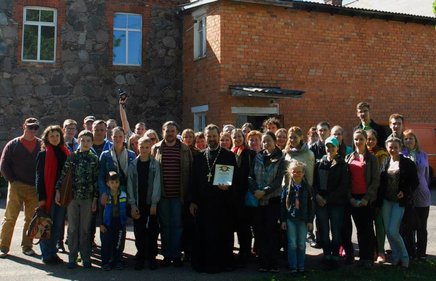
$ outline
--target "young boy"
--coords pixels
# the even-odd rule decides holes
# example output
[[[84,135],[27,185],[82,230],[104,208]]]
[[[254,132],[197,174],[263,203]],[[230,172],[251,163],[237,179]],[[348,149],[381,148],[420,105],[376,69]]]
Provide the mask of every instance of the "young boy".
[[[314,217],[313,200],[311,186],[305,181],[303,181],[304,175],[305,164],[296,160],[292,160],[289,165],[288,172],[291,179],[289,185],[284,187],[282,197],[281,225],[283,230],[287,230],[288,252],[288,262],[291,274],[304,273],[305,251],[305,244],[308,227],[312,226],[312,222]]]
[[[127,215],[126,213],[127,197],[126,193],[120,190],[120,176],[114,171],[110,171],[106,178],[106,183],[109,188],[108,197],[106,204],[102,210],[101,214],[102,216],[102,223],[100,226],[100,234],[102,245],[101,249],[102,267],[103,270],[108,271],[113,267],[119,270],[123,269],[122,256],[125,244]]]
[[[80,145],[80,150],[74,153],[66,161],[61,174],[56,185],[56,195],[55,200],[57,204],[60,204],[60,192],[61,184],[70,166],[74,166],[73,191],[73,199],[68,206],[67,210],[68,214],[68,239],[69,257],[68,268],[73,269],[77,267],[77,258],[79,250],[83,263],[84,268],[91,268],[91,256],[90,233],[92,213],[96,210],[98,195],[97,181],[98,173],[98,157],[90,151],[93,143],[93,134],[87,130],[82,130],[78,137]]]
[[[139,139],[139,156],[131,162],[128,172],[128,182],[127,187],[129,204],[131,205],[131,213],[134,223],[135,244],[137,249],[135,269],[140,270],[144,268],[144,262],[147,258],[149,268],[152,270],[157,269],[157,264],[156,260],[157,252],[158,227],[156,213],[156,208],[161,196],[161,192],[160,179],[161,175],[160,170],[160,165],[158,161],[150,155],[151,151],[151,138],[144,136]]]

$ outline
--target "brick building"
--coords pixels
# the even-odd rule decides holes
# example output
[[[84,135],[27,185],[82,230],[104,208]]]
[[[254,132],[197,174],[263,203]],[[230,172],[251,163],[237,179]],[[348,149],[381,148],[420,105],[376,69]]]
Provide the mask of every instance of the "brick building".
[[[372,118],[378,122],[386,124],[389,115],[394,112],[403,112],[407,123],[431,123],[436,129],[436,111],[433,106],[436,93],[436,45],[435,18],[343,7],[310,2],[261,0],[240,1],[222,0],[200,0],[185,4],[181,10],[184,16],[183,31],[183,115],[184,125],[199,130],[205,123],[212,122],[219,124],[232,123],[239,125],[248,120],[257,124],[268,116],[278,115],[283,121],[286,128],[292,125],[299,125],[305,130],[322,120],[341,125],[348,131],[359,122],[355,113],[355,105],[361,101],[368,101],[372,106]]]
[[[139,121],[145,121],[150,128],[159,128],[163,121],[171,119],[180,122],[182,113],[180,106],[182,89],[181,60],[181,22],[176,12],[178,5],[188,1],[174,0],[103,0],[99,1],[91,0],[1,0],[0,8],[0,150],[6,141],[22,133],[21,124],[26,117],[33,116],[40,118],[43,126],[62,123],[65,118],[72,118],[81,123],[85,115],[94,115],[100,119],[115,118],[119,121],[117,89],[121,88],[129,92],[129,101],[127,107],[128,117],[132,126]]]

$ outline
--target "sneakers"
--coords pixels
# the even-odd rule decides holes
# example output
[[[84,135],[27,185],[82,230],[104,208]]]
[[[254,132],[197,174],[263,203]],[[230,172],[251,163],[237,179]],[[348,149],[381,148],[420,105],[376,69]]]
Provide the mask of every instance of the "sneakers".
[[[83,268],[91,268],[92,266],[91,262],[83,262]]]
[[[77,263],[75,262],[68,262],[67,267],[69,269],[75,269],[77,267]]]
[[[279,267],[271,267],[269,270],[270,273],[278,273],[281,271],[277,268]]]
[[[62,264],[64,261],[60,258],[58,258],[60,257],[56,255],[46,259],[42,259],[43,263],[47,265],[53,265]]]
[[[379,254],[376,260],[376,262],[380,264],[384,264],[385,262],[385,257],[382,253],[380,256]]]
[[[25,249],[24,251],[23,249],[23,254],[28,256],[32,256],[35,255],[35,251],[32,249]]]
[[[320,243],[319,245],[316,240],[312,240],[311,242],[310,240],[310,245],[312,248],[321,249]]]
[[[8,256],[8,252],[3,250],[0,250],[0,258],[6,258]]]
[[[66,253],[66,248],[65,250],[64,243],[62,242],[58,242],[56,248],[57,246],[58,252],[62,253]]]

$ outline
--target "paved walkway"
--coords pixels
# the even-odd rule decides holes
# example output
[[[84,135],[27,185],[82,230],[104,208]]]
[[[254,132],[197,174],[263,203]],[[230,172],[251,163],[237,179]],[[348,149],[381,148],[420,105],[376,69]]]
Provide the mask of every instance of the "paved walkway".
[[[187,281],[213,281],[224,280],[228,281],[237,280],[253,280],[257,278],[266,277],[267,275],[256,272],[256,265],[254,261],[248,267],[231,272],[216,274],[212,274],[198,273],[192,270],[190,266],[185,264],[182,268],[167,267],[152,271],[147,269],[140,271],[133,270],[133,256],[136,252],[132,227],[128,229],[125,253],[128,267],[121,271],[114,270],[107,272],[102,271],[99,267],[99,259],[96,252],[93,256],[93,268],[89,269],[84,269],[80,267],[74,270],[67,269],[65,265],[47,266],[42,263],[39,256],[29,257],[21,253],[20,242],[21,233],[23,225],[23,214],[21,213],[16,226],[9,256],[5,259],[0,259],[0,267],[2,280],[26,281],[59,280],[132,280],[136,279],[143,280],[147,280],[170,281],[168,280]],[[432,190],[432,195],[433,201],[430,213],[428,232],[428,254],[435,258],[436,254],[436,190]],[[307,269],[318,266],[321,256],[321,250],[314,249],[307,247]],[[5,206],[5,199],[0,199],[0,219],[3,218]],[[283,259],[282,275],[286,273],[286,263]],[[62,259],[67,260],[67,255],[63,254],[59,254]],[[35,252],[40,253],[39,246],[35,246]],[[352,241],[356,241],[355,235]],[[160,255],[158,258],[163,259]]]

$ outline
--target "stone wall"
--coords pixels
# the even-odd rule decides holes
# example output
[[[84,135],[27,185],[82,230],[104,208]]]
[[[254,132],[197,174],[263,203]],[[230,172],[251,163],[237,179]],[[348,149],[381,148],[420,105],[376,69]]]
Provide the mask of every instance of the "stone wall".
[[[149,127],[159,130],[162,122],[171,119],[181,123],[181,35],[180,20],[176,14],[176,5],[181,1],[140,1],[68,0],[64,1],[34,0],[1,0],[0,8],[0,150],[6,141],[21,134],[21,124],[26,117],[34,116],[40,119],[43,126],[51,124],[61,124],[65,118],[74,118],[80,125],[85,115],[94,115],[100,119],[114,118],[119,121],[117,88],[128,90],[129,98],[127,107],[129,120],[132,128],[136,122],[145,121]],[[57,33],[59,37],[55,64],[21,62],[21,36],[23,7],[28,5],[37,6],[39,5],[58,9],[58,20]],[[112,65],[112,21],[108,19],[108,10],[125,12],[130,6],[131,12],[143,14],[143,67],[124,67]]]

